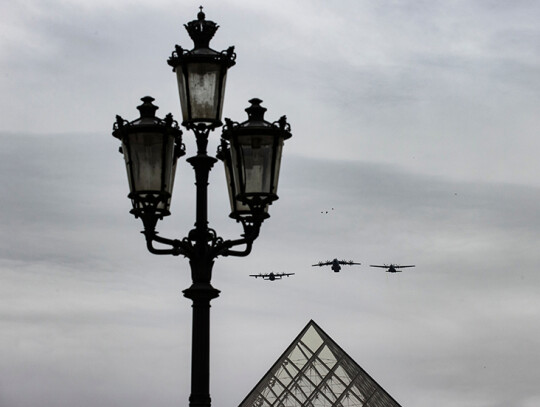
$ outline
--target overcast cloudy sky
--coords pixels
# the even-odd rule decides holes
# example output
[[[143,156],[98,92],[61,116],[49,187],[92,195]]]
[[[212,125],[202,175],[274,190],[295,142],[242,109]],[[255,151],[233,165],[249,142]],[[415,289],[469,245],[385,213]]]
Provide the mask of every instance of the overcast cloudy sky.
[[[540,405],[540,216],[539,104],[540,100],[540,3],[532,0],[394,1],[284,1],[209,0],[204,3],[206,16],[221,25],[211,45],[219,51],[235,44],[238,58],[228,77],[224,116],[244,121],[248,98],[261,97],[270,121],[286,113],[294,136],[286,142],[277,200],[250,257],[217,259],[212,283],[223,292],[212,304],[211,395],[215,406],[237,406],[311,318],[332,337],[404,407],[535,407]],[[193,45],[182,25],[195,18],[200,4],[191,1],[18,0],[1,3],[0,48],[0,181],[4,191],[0,200],[0,407],[170,406],[187,404],[190,378],[191,303],[180,294],[191,282],[186,259],[147,254],[139,222],[130,215],[124,166],[111,130],[116,113],[134,120],[141,96],[154,96],[161,117],[170,112],[181,118],[175,79],[166,61],[175,45]],[[189,165],[181,160],[170,216],[158,225],[162,235],[181,239],[194,223],[194,179]],[[236,238],[242,230],[230,219],[222,167],[211,174],[210,225],[224,238]],[[310,264],[336,257],[362,262],[337,274]],[[366,265],[391,262],[416,264],[416,268],[394,276]],[[272,271],[297,273],[284,281],[266,283],[247,274]],[[183,133],[189,155],[195,154],[191,133]],[[214,151],[220,135],[216,130],[209,150]]]

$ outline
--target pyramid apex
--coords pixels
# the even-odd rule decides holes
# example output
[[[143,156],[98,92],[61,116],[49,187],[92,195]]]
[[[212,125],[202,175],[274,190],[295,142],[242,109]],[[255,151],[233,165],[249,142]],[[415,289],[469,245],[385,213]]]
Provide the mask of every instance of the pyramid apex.
[[[238,407],[267,407],[284,405],[294,407],[313,406],[316,399],[324,402],[320,405],[336,406],[341,405],[345,398],[351,406],[363,406],[368,403],[382,407],[402,407],[327,334],[311,319],[305,327],[255,387],[242,402]]]

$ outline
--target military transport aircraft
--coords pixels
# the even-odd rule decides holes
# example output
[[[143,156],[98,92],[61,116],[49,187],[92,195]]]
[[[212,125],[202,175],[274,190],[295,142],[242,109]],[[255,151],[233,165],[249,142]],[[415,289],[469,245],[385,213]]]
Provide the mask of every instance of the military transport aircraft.
[[[370,265],[370,267],[374,267],[383,268],[387,269],[386,272],[393,273],[401,272],[402,271],[398,269],[406,268],[415,267],[415,265],[407,265],[403,266],[399,265],[389,264],[388,265],[384,264],[385,265]]]
[[[335,260],[323,261],[325,262],[321,261],[318,263],[311,266],[320,266],[318,267],[325,266],[331,266],[332,270],[335,272],[339,272],[341,269],[341,265],[359,265],[362,263],[357,263],[351,260],[350,261],[333,259]]]
[[[280,279],[285,276],[290,276],[296,274],[294,273],[275,273],[271,272],[271,273],[251,275],[249,276],[257,278],[262,276],[263,280],[266,280],[275,281],[276,279]]]

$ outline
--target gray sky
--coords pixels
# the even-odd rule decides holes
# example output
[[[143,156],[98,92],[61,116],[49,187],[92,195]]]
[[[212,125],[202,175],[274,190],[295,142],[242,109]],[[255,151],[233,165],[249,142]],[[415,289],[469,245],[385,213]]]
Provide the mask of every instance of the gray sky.
[[[229,72],[224,116],[243,121],[250,97],[262,98],[270,121],[287,114],[294,137],[286,142],[277,201],[249,258],[218,258],[212,283],[223,292],[212,304],[211,395],[215,405],[233,406],[239,403],[309,320],[313,319],[403,406],[530,407],[540,405],[540,277],[539,162],[540,42],[540,3],[533,1],[284,1],[260,2],[210,0],[204,3],[207,18],[221,25],[211,45],[219,51],[235,44],[238,63]],[[0,128],[0,179],[5,191],[0,200],[0,406],[165,406],[185,404],[189,394],[191,306],[180,292],[191,284],[186,259],[147,254],[139,223],[130,214],[124,165],[111,129],[116,113],[133,120],[142,96],[154,96],[161,117],[170,112],[181,118],[175,79],[166,61],[175,44],[193,46],[182,25],[196,17],[199,3],[185,1],[139,1],[19,0],[0,4],[0,108],[3,113]],[[181,160],[170,216],[158,226],[162,235],[181,239],[194,223],[194,179],[189,165]],[[222,167],[211,173],[210,225],[224,238],[236,238],[242,230],[230,219]],[[310,264],[336,257],[362,262],[337,274]],[[394,276],[365,265],[388,262],[417,264],[416,268]],[[273,283],[248,278],[248,273],[295,272],[295,276]],[[195,152],[191,133],[184,132],[189,157]],[[209,151],[214,151],[220,135],[216,130]]]

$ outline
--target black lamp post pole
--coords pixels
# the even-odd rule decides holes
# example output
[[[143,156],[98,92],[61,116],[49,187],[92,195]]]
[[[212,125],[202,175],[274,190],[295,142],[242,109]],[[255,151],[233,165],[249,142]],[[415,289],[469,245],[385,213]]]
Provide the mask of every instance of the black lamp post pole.
[[[217,159],[207,155],[208,129],[198,128],[194,130],[197,138],[198,154],[186,160],[194,167],[196,182],[196,218],[195,229],[189,233],[195,239],[194,250],[194,255],[190,260],[190,264],[193,283],[191,287],[183,291],[185,297],[193,300],[192,341],[192,371],[191,394],[189,399],[191,407],[210,406],[211,402],[209,387],[210,367],[210,301],[218,297],[220,291],[211,286],[211,276],[214,259],[210,252],[211,248],[208,243],[212,236],[208,227],[208,181],[210,171]]]
[[[184,117],[183,126],[195,133],[198,154],[187,159],[194,169],[196,189],[196,221],[193,229],[181,240],[162,237],[155,229],[158,221],[168,216],[177,161],[185,152],[180,128],[170,113],[161,119],[155,115],[158,108],[149,96],[142,98],[143,104],[139,107],[140,117],[130,122],[117,115],[112,134],[122,142],[120,150],[124,156],[130,189],[129,197],[133,207],[131,213],[142,220],[147,249],[154,254],[188,257],[191,269],[192,285],[182,292],[185,297],[192,300],[193,315],[192,326],[192,377],[189,407],[210,407],[210,301],[221,293],[211,285],[212,270],[215,259],[220,256],[244,257],[250,254],[254,240],[258,237],[262,222],[268,217],[268,206],[278,198],[276,193],[283,141],[292,136],[285,115],[273,124],[263,119],[265,108],[260,106],[261,100],[256,98],[249,100],[253,105],[246,109],[248,120],[242,123],[226,120],[217,157],[224,161],[232,212],[229,216],[242,224],[243,234],[235,240],[223,240],[208,225],[208,187],[209,173],[218,159],[207,154],[209,133],[221,125],[221,109],[227,69],[235,63],[234,46],[221,53],[208,48],[208,43],[218,26],[213,22],[206,20],[201,8],[197,20],[187,23],[186,27],[195,44],[195,48],[189,51],[177,46],[168,61],[177,75],[181,104]],[[243,250],[232,250],[238,246],[243,246]]]
[[[184,290],[184,296],[191,299],[193,303],[192,349],[191,392],[189,399],[189,407],[210,407],[211,401],[209,388],[210,352],[210,301],[219,296],[219,290],[215,289],[209,283],[205,286],[193,286],[188,289]]]

